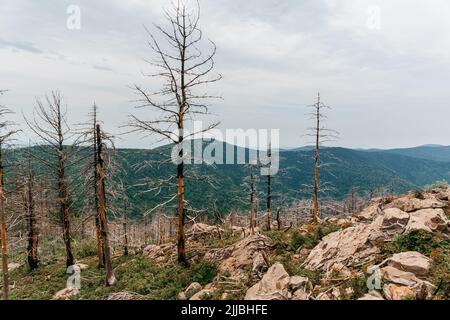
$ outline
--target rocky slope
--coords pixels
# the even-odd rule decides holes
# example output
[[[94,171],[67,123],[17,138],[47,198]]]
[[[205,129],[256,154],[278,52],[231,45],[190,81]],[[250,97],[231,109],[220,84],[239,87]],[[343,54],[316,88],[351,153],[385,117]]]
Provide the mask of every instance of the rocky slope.
[[[333,300],[355,298],[370,300],[435,299],[437,292],[442,292],[441,297],[448,298],[449,264],[449,230],[450,224],[448,220],[450,189],[442,188],[421,193],[416,192],[404,196],[375,199],[361,212],[350,217],[325,219],[320,223],[340,226],[340,230],[325,235],[310,251],[302,245],[286,260],[291,266],[296,263],[298,268],[321,274],[320,281],[316,280],[314,285],[308,277],[289,274],[283,264],[276,261],[280,258],[273,240],[268,235],[258,234],[249,236],[230,246],[205,252],[203,259],[217,262],[219,266],[217,275],[213,282],[203,287],[195,282],[178,295],[178,299],[229,299],[233,285],[246,283],[244,300]],[[436,243],[435,248],[426,255],[406,247],[391,249],[403,241],[424,234],[429,236],[430,242],[411,244],[427,246]],[[432,282],[431,271],[436,263],[440,263],[444,273],[437,284]],[[444,255],[444,261],[433,261],[432,252],[439,252]],[[307,225],[300,228],[299,233],[305,235],[311,227]],[[349,286],[356,278],[359,282],[357,286]],[[360,291],[361,296],[355,296],[355,287]]]

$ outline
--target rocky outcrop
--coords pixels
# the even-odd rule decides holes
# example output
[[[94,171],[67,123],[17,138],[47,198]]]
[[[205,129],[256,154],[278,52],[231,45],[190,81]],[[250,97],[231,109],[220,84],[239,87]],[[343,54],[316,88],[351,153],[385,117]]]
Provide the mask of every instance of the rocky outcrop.
[[[318,269],[326,271],[330,270],[337,264],[350,267],[371,262],[379,250],[376,243],[390,241],[397,235],[411,232],[415,230],[423,230],[429,232],[434,232],[438,231],[448,233],[449,221],[443,209],[448,204],[427,194],[425,199],[418,199],[410,195],[398,198],[389,203],[384,210],[381,210],[382,202],[372,204],[360,214],[355,216],[359,223],[346,229],[329,234],[311,251],[304,264],[306,268],[314,270]],[[419,263],[418,260],[410,263]],[[421,263],[425,263],[422,258]]]

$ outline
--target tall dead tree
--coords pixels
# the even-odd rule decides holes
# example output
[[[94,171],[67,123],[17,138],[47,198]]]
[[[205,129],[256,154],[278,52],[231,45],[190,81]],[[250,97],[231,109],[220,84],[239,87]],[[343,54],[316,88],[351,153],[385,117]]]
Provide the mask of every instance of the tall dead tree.
[[[10,129],[13,123],[5,119],[8,115],[12,113],[7,107],[0,106],[0,220],[1,242],[2,269],[3,279],[3,285],[2,296],[4,300],[8,300],[9,296],[9,283],[8,264],[8,260],[7,231],[8,231],[6,218],[5,207],[6,196],[4,186],[4,174],[3,153],[4,147],[7,142],[10,138],[16,132]],[[0,91],[0,95],[1,93],[4,91]]]
[[[55,91],[50,96],[46,96],[45,105],[41,100],[37,99],[37,105],[33,119],[24,118],[29,127],[42,141],[42,145],[38,146],[38,151],[32,155],[40,162],[55,173],[57,177],[57,185],[59,212],[59,216],[62,223],[63,233],[63,237],[66,253],[66,263],[67,267],[72,266],[74,262],[72,247],[71,221],[69,209],[69,188],[66,173],[68,165],[68,150],[69,146],[67,144],[72,136],[67,121],[66,109],[62,105],[62,98],[59,92]]]
[[[35,209],[34,184],[34,176],[31,157],[28,160],[28,175],[26,183],[26,188],[24,200],[26,212],[26,216],[28,228],[27,245],[27,258],[28,264],[30,271],[31,271],[37,268],[39,263],[38,256],[38,244],[39,238],[37,226],[37,222]]]
[[[268,169],[267,180],[267,184],[266,205],[266,229],[270,231],[271,229],[271,203],[272,197],[271,172],[270,174],[271,158],[272,154],[271,145],[269,145],[267,153],[269,161],[268,165],[269,171]]]
[[[326,119],[326,115],[324,113],[324,109],[330,109],[330,107],[321,102],[320,92],[317,96],[317,103],[310,106],[313,110],[310,114],[311,118],[315,120],[315,126],[309,129],[310,133],[306,135],[313,137],[315,145],[314,154],[314,175],[313,198],[313,222],[318,224],[319,216],[319,170],[320,166],[319,157],[320,146],[323,142],[333,140],[337,137],[337,132],[334,130],[326,128],[322,125],[323,120]]]
[[[98,184],[98,172],[97,168],[98,162],[97,137],[97,125],[99,121],[97,116],[98,108],[94,102],[92,110],[88,115],[89,119],[87,122],[79,125],[80,127],[78,131],[80,144],[84,145],[85,147],[82,153],[86,160],[82,166],[84,171],[87,172],[82,182],[82,189],[85,196],[85,201],[84,205],[87,212],[94,212],[95,232],[97,243],[97,247],[98,267],[102,269],[105,265],[105,260],[101,232],[100,214]]]
[[[161,90],[154,92],[135,85],[136,93],[140,96],[139,107],[149,107],[157,111],[158,117],[152,120],[143,120],[136,116],[131,116],[130,126],[136,131],[140,131],[150,135],[156,135],[161,139],[175,144],[178,157],[176,164],[176,176],[169,179],[167,183],[176,185],[176,196],[169,199],[176,200],[176,207],[178,223],[177,249],[178,253],[178,263],[187,264],[185,245],[186,240],[184,227],[187,210],[185,196],[185,153],[183,147],[183,141],[192,136],[206,131],[215,127],[218,123],[213,123],[206,128],[188,135],[185,131],[187,120],[193,120],[196,116],[209,114],[207,100],[215,97],[204,93],[205,86],[221,79],[221,75],[212,75],[216,45],[210,41],[212,47],[211,52],[205,55],[199,48],[203,48],[202,41],[202,33],[198,26],[200,15],[200,7],[198,1],[196,7],[189,8],[185,1],[179,1],[174,4],[172,9],[164,12],[168,23],[167,28],[155,25],[158,35],[162,40],[158,40],[157,36],[148,32],[150,37],[149,45],[155,55],[154,60],[148,62],[159,71],[149,76],[160,78],[164,83]],[[166,201],[164,205],[170,202]]]
[[[104,257],[105,261],[106,277],[106,285],[110,286],[114,285],[117,281],[113,272],[110,249],[109,242],[109,234],[107,218],[106,193],[105,188],[105,181],[106,177],[104,165],[104,155],[102,139],[102,133],[99,123],[96,127],[97,149],[98,154],[97,161],[97,172],[98,204],[100,212],[100,227],[103,246]]]

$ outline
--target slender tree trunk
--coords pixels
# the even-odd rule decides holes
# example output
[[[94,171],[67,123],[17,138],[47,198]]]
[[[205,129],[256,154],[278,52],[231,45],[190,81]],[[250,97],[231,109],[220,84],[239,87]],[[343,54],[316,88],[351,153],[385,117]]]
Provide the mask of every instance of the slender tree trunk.
[[[114,274],[112,266],[110,249],[108,235],[109,237],[106,208],[106,201],[105,180],[106,178],[104,170],[104,158],[102,140],[100,126],[98,123],[96,128],[97,134],[97,149],[98,153],[97,176],[98,177],[97,186],[99,194],[99,199],[98,197],[100,212],[100,217],[101,235],[103,246],[103,250],[105,259],[106,279],[106,285],[110,286],[114,285],[117,281]]]
[[[127,256],[129,254],[128,245],[127,220],[127,208],[128,210],[127,202],[125,202],[125,207],[123,215],[123,227],[124,237],[123,248],[123,252],[124,256]]]
[[[250,186],[251,190],[250,195],[250,209],[249,222],[250,226],[251,234],[254,234],[254,219],[255,199],[255,190],[253,173],[251,173],[250,178]]]
[[[180,162],[177,167],[177,177],[178,205],[177,209],[178,219],[178,242],[177,246],[178,252],[178,262],[182,264],[187,264],[185,244],[186,240],[185,233],[185,218],[186,214],[185,205],[184,180],[184,152],[183,148],[184,132],[184,123],[186,102],[185,71],[186,37],[184,33],[181,49],[181,89],[181,100],[179,104],[178,121],[178,131],[179,129],[178,140]],[[185,19],[183,15],[183,29],[186,30]]]
[[[271,231],[271,177],[270,172],[267,177],[267,190],[266,209],[266,226],[267,230]]]
[[[60,215],[62,220],[63,228],[63,237],[65,245],[66,251],[66,266],[68,267],[74,265],[74,259],[71,244],[71,235],[70,218],[68,204],[68,190],[65,173],[65,155],[62,143],[60,143],[59,147],[58,158],[59,168],[58,177],[59,175],[58,184],[60,207]]]
[[[31,271],[38,267],[38,232],[37,228],[34,197],[33,193],[34,189],[34,181],[32,165],[31,160],[29,160],[29,171],[27,191],[28,195],[26,201],[27,210],[28,228],[28,233],[27,256],[28,264]]]
[[[9,282],[8,267],[7,244],[7,232],[5,211],[5,207],[4,182],[4,174],[2,149],[2,145],[0,143],[0,212],[1,234],[1,239],[2,261],[3,287],[3,300],[8,300],[9,296]]]
[[[98,185],[97,187],[98,175],[97,169],[98,161],[97,138],[97,126],[96,107],[94,104],[93,119],[93,140],[94,138],[93,147],[93,152],[94,168],[93,166],[94,174],[94,179],[93,183],[94,189],[94,202],[96,211],[95,218],[96,235],[97,243],[98,268],[104,268],[105,264],[105,258],[103,250],[103,246],[101,232],[100,213],[99,200]]]
[[[318,201],[319,179],[319,150],[320,128],[320,108],[319,110],[320,102],[320,94],[318,94],[318,102],[316,112],[316,136],[315,151],[314,174],[314,194],[313,215],[313,219],[314,223],[318,223],[318,206],[319,208]]]

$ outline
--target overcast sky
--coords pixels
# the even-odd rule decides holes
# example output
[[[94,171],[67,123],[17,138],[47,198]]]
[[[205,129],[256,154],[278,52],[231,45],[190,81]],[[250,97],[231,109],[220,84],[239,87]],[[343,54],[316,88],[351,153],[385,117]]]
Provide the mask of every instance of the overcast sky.
[[[353,147],[404,147],[425,144],[450,144],[450,2],[446,0],[371,0],[202,0],[201,26],[205,35],[216,43],[218,50],[216,60],[217,70],[225,78],[211,89],[212,93],[221,95],[224,100],[213,103],[212,110],[222,122],[221,128],[280,128],[281,147],[291,147],[309,144],[303,133],[309,125],[306,106],[315,102],[317,91],[321,92],[324,102],[334,108],[328,114],[328,127],[340,131],[340,140],[333,145]],[[158,88],[158,81],[148,79],[141,74],[152,70],[143,60],[151,57],[144,25],[151,29],[153,23],[162,23],[162,8],[170,3],[166,0],[3,0],[0,9],[0,88],[10,90],[0,98],[0,103],[16,111],[16,120],[22,123],[22,114],[31,115],[36,99],[56,88],[61,91],[69,108],[69,122],[81,122],[94,101],[99,105],[101,117],[110,131],[117,133],[127,130],[119,127],[125,123],[127,115],[134,112],[134,94],[129,87],[135,83],[154,88]],[[78,5],[81,10],[81,30],[71,30],[66,27],[68,5]],[[118,146],[147,148],[151,141],[135,135],[121,136]],[[21,139],[27,141],[25,129]]]

